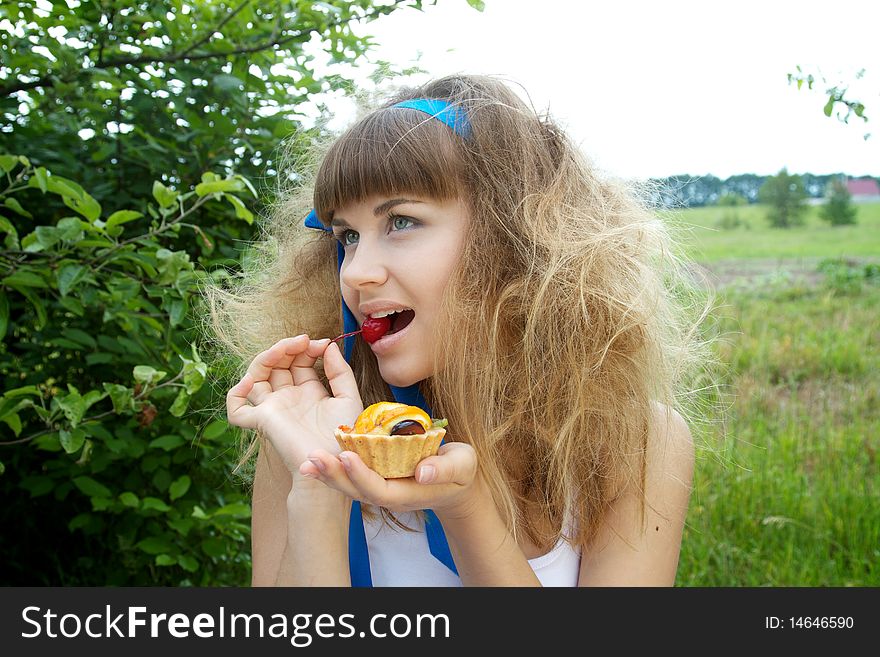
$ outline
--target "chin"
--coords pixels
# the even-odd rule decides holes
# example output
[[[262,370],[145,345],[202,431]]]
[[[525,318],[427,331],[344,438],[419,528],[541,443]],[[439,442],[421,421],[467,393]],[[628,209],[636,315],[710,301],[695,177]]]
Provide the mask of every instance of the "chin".
[[[384,381],[390,385],[397,387],[407,387],[423,380],[427,375],[422,376],[412,370],[393,367],[383,367],[380,362],[379,369]]]

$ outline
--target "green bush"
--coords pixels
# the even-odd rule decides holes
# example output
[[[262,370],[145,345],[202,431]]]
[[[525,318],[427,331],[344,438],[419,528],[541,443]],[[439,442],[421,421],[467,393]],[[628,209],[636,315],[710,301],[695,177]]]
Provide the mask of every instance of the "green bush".
[[[863,283],[873,281],[879,278],[880,265],[870,263],[860,267],[857,263],[840,258],[829,258],[821,261],[818,266],[818,271],[824,274],[824,280],[826,287],[838,294],[858,294],[862,289]]]
[[[856,207],[852,203],[851,196],[844,181],[839,179],[835,179],[829,185],[826,202],[820,210],[820,217],[833,226],[844,225],[851,225],[856,223],[857,211]]]
[[[1,155],[0,166],[8,184],[0,194],[0,235],[5,235],[0,268],[0,365],[4,382],[0,402],[0,489],[3,499],[3,548],[8,584],[117,585],[247,585],[250,565],[248,546],[250,509],[246,489],[232,478],[234,433],[224,421],[199,410],[218,406],[207,381],[216,377],[225,365],[201,360],[196,321],[203,312],[197,286],[206,277],[216,280],[229,274],[216,264],[236,262],[229,246],[254,220],[242,199],[254,191],[242,176],[206,173],[195,189],[182,194],[156,181],[141,207],[116,211],[106,216],[98,202],[77,183],[30,164],[25,156]],[[176,242],[198,235],[198,264]]]

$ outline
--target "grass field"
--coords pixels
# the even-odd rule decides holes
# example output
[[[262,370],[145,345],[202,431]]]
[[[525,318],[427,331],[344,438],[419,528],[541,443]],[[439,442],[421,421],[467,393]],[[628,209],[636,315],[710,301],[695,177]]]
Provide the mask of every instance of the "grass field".
[[[880,480],[877,461],[880,435],[880,281],[859,268],[846,270],[848,276],[822,274],[809,285],[779,277],[752,285],[719,288],[723,304],[714,317],[722,337],[716,348],[728,368],[720,381],[725,388],[727,409],[722,417],[705,418],[708,424],[700,436],[694,491],[691,500],[676,583],[681,586],[880,586]],[[864,206],[856,227],[830,229],[809,216],[805,227],[790,232],[763,228],[756,219],[752,230],[694,231],[701,238],[699,248],[709,267],[734,252],[744,268],[751,253],[763,258],[879,256],[880,205]],[[687,221],[699,226],[712,226],[714,208],[683,212]],[[756,208],[746,208],[750,217],[758,217]]]
[[[677,238],[687,245],[690,257],[700,262],[709,263],[730,259],[749,258],[784,258],[788,259],[836,257],[880,257],[880,203],[858,204],[857,225],[832,227],[819,218],[819,209],[816,205],[808,208],[803,226],[783,230],[771,228],[765,217],[767,208],[759,204],[736,208],[704,207],[672,212],[669,216],[677,230]],[[725,214],[735,213],[743,224],[739,228],[725,230],[718,226]]]

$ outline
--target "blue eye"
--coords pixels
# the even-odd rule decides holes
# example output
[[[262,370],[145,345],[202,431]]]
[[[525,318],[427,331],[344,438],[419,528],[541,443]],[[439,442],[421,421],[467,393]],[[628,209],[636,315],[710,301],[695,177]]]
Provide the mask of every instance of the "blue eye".
[[[341,231],[337,237],[337,239],[341,242],[343,246],[347,246],[355,242],[348,242],[347,239],[348,235],[352,233],[357,235],[356,231],[346,229]]]
[[[417,222],[411,218],[400,215],[390,215],[386,218],[394,231],[398,231],[405,230],[417,224]],[[357,243],[358,232],[350,229],[343,229],[333,235],[344,247],[352,245]],[[349,241],[350,234],[354,235],[354,241]]]
[[[388,218],[391,220],[393,226],[401,230],[407,227],[405,226],[399,226],[397,222],[399,221],[408,222],[414,224],[413,220],[407,217],[402,216],[398,215],[393,215]]]

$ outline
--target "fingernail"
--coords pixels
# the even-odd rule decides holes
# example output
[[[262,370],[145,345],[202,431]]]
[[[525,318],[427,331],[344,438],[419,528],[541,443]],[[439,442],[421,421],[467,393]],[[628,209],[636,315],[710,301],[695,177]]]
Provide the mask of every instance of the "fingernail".
[[[346,454],[341,454],[340,453],[339,458],[342,463],[344,468],[348,471],[351,467],[351,462],[350,464],[349,456]]]
[[[325,473],[326,469],[324,463],[320,459],[316,458],[309,458],[309,460],[321,473]]]
[[[436,468],[431,465],[421,466],[419,473],[419,483],[431,483],[435,479],[436,475]]]

